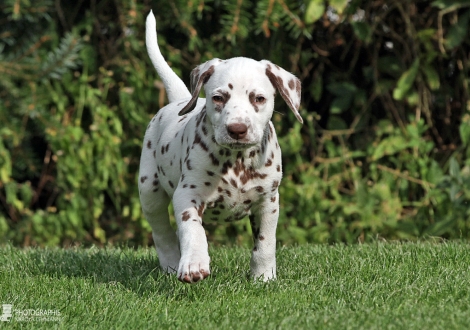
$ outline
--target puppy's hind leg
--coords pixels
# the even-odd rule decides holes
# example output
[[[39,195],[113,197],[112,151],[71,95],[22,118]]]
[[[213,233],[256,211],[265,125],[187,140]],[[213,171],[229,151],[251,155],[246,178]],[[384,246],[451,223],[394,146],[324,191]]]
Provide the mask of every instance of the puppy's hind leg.
[[[170,199],[162,187],[159,186],[159,181],[156,174],[146,176],[141,170],[139,181],[139,189],[142,208],[145,216],[152,229],[152,235],[158,256],[160,264],[163,270],[170,273],[177,273],[180,258],[179,242],[175,230],[171,227],[169,218],[168,209]]]

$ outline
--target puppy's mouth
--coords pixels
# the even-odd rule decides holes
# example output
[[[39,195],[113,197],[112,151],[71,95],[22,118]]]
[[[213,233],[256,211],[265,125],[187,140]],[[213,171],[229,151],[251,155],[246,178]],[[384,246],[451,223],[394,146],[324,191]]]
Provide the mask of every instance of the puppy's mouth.
[[[238,142],[238,141],[234,143],[230,143],[226,145],[231,149],[236,150],[241,150],[249,148],[255,145],[255,143],[248,143]]]
[[[252,142],[237,140],[233,140],[231,141],[220,141],[219,145],[233,150],[242,150],[247,149],[256,145],[257,144],[256,142]]]

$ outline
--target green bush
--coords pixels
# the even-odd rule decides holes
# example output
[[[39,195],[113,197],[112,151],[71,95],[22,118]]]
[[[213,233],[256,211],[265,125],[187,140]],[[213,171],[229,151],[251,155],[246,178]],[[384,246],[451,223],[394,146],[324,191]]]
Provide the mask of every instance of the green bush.
[[[269,59],[299,76],[303,85],[301,113],[305,119],[305,125],[298,124],[282,102],[278,102],[273,118],[283,152],[285,176],[280,189],[281,203],[278,237],[283,244],[309,242],[356,242],[378,237],[389,239],[412,239],[425,236],[438,236],[446,238],[470,237],[470,160],[469,44],[470,6],[466,1],[448,0],[409,2],[385,0],[363,1],[309,1],[275,0],[241,1],[146,1],[142,3],[109,0],[84,2],[6,0],[0,6],[0,97],[0,237],[19,245],[105,244],[125,241],[131,244],[151,244],[150,231],[141,213],[136,185],[141,142],[148,121],[166,101],[163,86],[147,57],[144,41],[145,17],[151,8],[155,12],[162,52],[175,71],[188,83],[190,70],[196,65],[213,57],[226,58],[237,56]],[[207,228],[212,240],[219,243],[246,242],[251,239],[245,232],[247,220],[237,224]]]

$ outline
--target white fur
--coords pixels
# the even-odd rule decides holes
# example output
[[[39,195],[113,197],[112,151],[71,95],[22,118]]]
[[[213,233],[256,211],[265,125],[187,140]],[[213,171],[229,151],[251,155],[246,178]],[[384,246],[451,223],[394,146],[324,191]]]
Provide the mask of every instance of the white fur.
[[[275,235],[279,211],[278,187],[282,177],[281,153],[273,126],[270,120],[274,106],[274,97],[277,88],[298,119],[302,121],[298,111],[300,103],[300,82],[291,74],[267,61],[256,61],[242,57],[225,60],[214,59],[197,67],[191,74],[192,94],[164,60],[159,50],[156,38],[154,15],[150,13],[147,18],[147,47],[150,57],[166,88],[170,103],[159,111],[149,124],[145,135],[140,166],[139,189],[143,211],[150,225],[161,267],[168,272],[177,272],[179,280],[190,283],[196,282],[210,275],[208,247],[202,221],[235,221],[249,215],[254,235],[254,247],[250,264],[252,277],[267,280],[276,278],[275,244]],[[171,200],[173,204],[178,228],[176,235],[170,225],[167,209]],[[203,86],[207,99],[198,98],[199,92]]]

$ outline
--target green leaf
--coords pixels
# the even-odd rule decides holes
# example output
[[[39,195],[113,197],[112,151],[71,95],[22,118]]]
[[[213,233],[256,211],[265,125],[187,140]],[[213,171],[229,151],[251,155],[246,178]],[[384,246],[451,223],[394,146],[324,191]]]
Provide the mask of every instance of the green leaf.
[[[349,2],[349,0],[330,0],[329,3],[331,7],[335,9],[338,14],[340,15],[343,13]]]
[[[379,159],[387,155],[392,155],[409,147],[408,141],[402,136],[392,136],[382,140],[377,146],[372,154],[372,159],[375,160]]]
[[[440,85],[440,82],[439,75],[433,66],[426,64],[421,67],[422,70],[426,78],[426,80],[431,90],[435,90],[439,89]]]
[[[372,33],[372,31],[370,25],[365,22],[354,22],[350,24],[353,26],[353,30],[355,34],[359,39],[367,44],[371,41]]]
[[[470,115],[466,115],[462,118],[462,122],[459,127],[459,131],[462,142],[464,145],[468,145],[470,142]]]
[[[458,18],[458,22],[450,27],[448,32],[445,38],[445,44],[446,48],[451,49],[458,47],[462,43],[466,36],[468,31],[469,26],[470,14],[470,10],[468,10]]]
[[[311,94],[315,102],[318,102],[320,99],[322,95],[323,91],[323,80],[321,75],[318,75],[318,77],[314,78],[313,82],[311,86]]]
[[[353,100],[357,92],[357,87],[353,84],[349,82],[341,82],[337,83],[332,83],[327,86],[327,88],[330,92],[336,96],[331,105],[330,109],[330,113],[334,114],[338,114],[346,110],[350,107]]]
[[[464,5],[468,3],[468,0],[436,0],[432,2],[432,6],[436,7],[440,9],[446,9],[452,7],[456,7],[460,5]]]
[[[451,177],[458,179],[460,179],[460,168],[459,164],[455,158],[453,157],[451,157],[449,161],[449,173]]]
[[[420,60],[419,59],[415,59],[415,60],[409,69],[403,73],[399,80],[398,79],[397,85],[393,92],[393,98],[396,100],[402,100],[408,92],[410,89],[415,79],[418,72]]]
[[[305,22],[306,24],[310,24],[316,22],[323,14],[325,10],[325,4],[323,0],[311,0],[307,8],[305,15]]]
[[[341,117],[333,115],[331,116],[330,116],[328,120],[327,129],[332,130],[343,130],[348,128],[348,126],[344,120]]]

